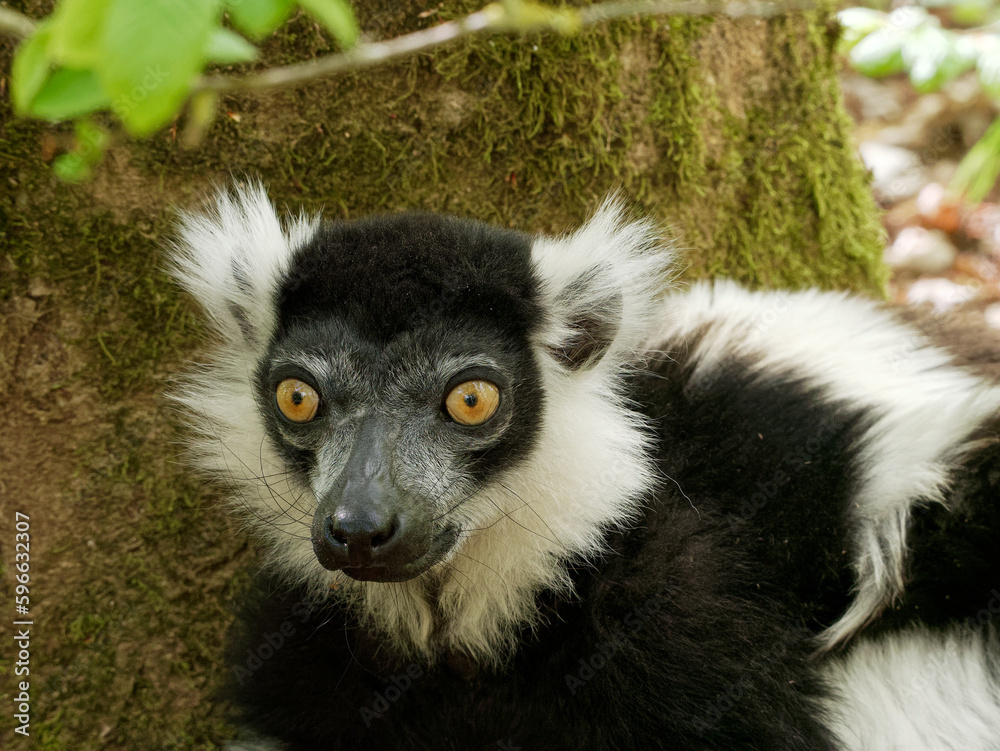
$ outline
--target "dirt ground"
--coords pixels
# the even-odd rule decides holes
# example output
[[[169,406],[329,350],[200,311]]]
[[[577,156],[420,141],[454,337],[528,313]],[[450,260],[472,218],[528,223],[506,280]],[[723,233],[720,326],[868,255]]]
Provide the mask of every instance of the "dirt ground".
[[[212,749],[229,733],[221,707],[209,701],[222,674],[222,644],[231,615],[225,610],[235,588],[245,579],[247,543],[216,509],[216,492],[191,477],[176,459],[178,435],[162,395],[169,381],[198,346],[199,332],[190,307],[162,271],[162,239],[169,234],[170,206],[189,202],[191,178],[164,179],[142,168],[128,145],[113,152],[93,183],[78,187],[59,183],[51,174],[52,154],[68,145],[71,129],[15,121],[6,102],[11,42],[0,38],[0,554],[3,616],[0,620],[0,698],[7,709],[0,716],[0,749]],[[15,675],[13,608],[15,587],[15,513],[28,515],[30,636],[28,675]],[[30,738],[19,737],[10,711],[20,680],[30,681]],[[224,178],[225,172],[203,170],[206,181]]]
[[[149,386],[170,374],[154,372],[144,386],[112,394],[124,385],[103,383],[94,357],[114,358],[101,341],[109,329],[107,316],[80,305],[79,288],[14,277],[9,270],[3,280],[16,290],[0,303],[0,523],[4,600],[11,603],[15,511],[30,517],[31,744],[11,735],[9,714],[4,716],[3,748],[210,748],[223,730],[221,716],[199,706],[217,665],[228,616],[224,609],[245,546],[229,523],[215,513],[210,493],[178,476],[173,443],[177,437],[159,393]],[[12,644],[11,618],[0,621],[0,642]],[[162,732],[176,733],[176,717],[186,717],[184,737],[165,737]],[[150,342],[139,340],[130,345],[145,350]],[[185,617],[184,600],[190,603],[191,621]],[[11,683],[3,687],[9,707]]]
[[[118,514],[94,502],[96,478],[82,468],[76,451],[94,435],[112,435],[112,429],[91,386],[71,383],[52,392],[47,385],[73,375],[72,349],[59,340],[69,328],[61,316],[31,309],[30,298],[7,306],[3,320],[8,327],[13,318],[24,327],[25,336],[18,341],[7,328],[1,345],[19,367],[29,364],[32,376],[2,391],[6,406],[0,425],[5,440],[0,450],[3,484],[0,488],[0,508],[6,522],[18,511],[30,515],[32,636],[33,674],[47,677],[45,689],[35,686],[34,716],[52,718],[46,707],[73,690],[80,670],[76,656],[65,654],[66,633],[85,649],[97,641],[122,636],[120,657],[110,669],[122,672],[108,676],[111,681],[131,681],[143,672],[156,683],[163,679],[148,673],[157,666],[144,660],[141,673],[133,672],[135,656],[150,644],[129,639],[125,622],[112,623],[98,613],[118,610],[129,598],[107,574],[95,582],[92,575],[106,566],[102,559],[116,548],[134,553],[145,544],[136,530],[140,509],[132,508]],[[58,736],[58,727],[49,719],[46,727],[35,726],[36,737]],[[48,676],[44,661],[61,654],[59,676]],[[148,422],[152,411],[148,405],[134,416]],[[113,728],[114,717],[105,719],[108,732]],[[5,545],[5,562],[10,560],[9,548]],[[11,633],[2,635],[9,644]]]

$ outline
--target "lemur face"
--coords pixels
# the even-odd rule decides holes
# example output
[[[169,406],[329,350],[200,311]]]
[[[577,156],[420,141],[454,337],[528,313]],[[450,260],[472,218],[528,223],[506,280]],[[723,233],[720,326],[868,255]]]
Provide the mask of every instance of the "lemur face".
[[[537,587],[566,585],[559,561],[599,548],[603,529],[629,520],[653,481],[640,420],[620,396],[621,377],[656,326],[671,259],[648,223],[626,221],[621,206],[610,200],[584,228],[564,237],[533,236],[450,217],[410,214],[326,224],[313,216],[281,219],[259,185],[221,190],[201,212],[183,214],[173,258],[175,276],[199,300],[217,337],[216,346],[172,395],[191,427],[190,460],[231,487],[231,506],[266,545],[270,565],[314,590],[359,598],[387,624],[395,618],[412,643],[427,641],[425,591],[443,608],[468,613],[469,649],[490,651],[504,630],[492,621],[513,623],[530,612]],[[474,595],[483,601],[461,607],[457,601]]]
[[[531,450],[542,418],[543,398],[532,338],[538,317],[537,287],[530,272],[530,243],[523,235],[436,216],[406,215],[357,224],[326,226],[298,250],[279,290],[275,332],[255,371],[255,398],[275,448],[317,499],[309,534],[320,565],[363,581],[400,581],[414,578],[449,556],[462,538],[490,518],[490,496],[478,493]]]

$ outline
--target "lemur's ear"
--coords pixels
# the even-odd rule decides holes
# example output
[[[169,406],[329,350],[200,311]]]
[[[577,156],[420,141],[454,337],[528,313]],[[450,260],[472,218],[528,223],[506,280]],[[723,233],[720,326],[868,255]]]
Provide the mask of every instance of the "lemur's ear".
[[[532,248],[532,259],[541,282],[543,301],[550,319],[540,334],[540,344],[568,369],[575,371],[592,369],[602,363],[618,365],[630,359],[652,332],[660,301],[671,279],[672,251],[660,239],[653,224],[647,221],[627,221],[621,200],[613,195],[605,200],[598,212],[577,232],[561,238],[538,238]]]
[[[242,184],[236,183],[217,192],[201,211],[180,213],[178,239],[174,242],[170,271],[204,308],[214,326],[229,344],[258,348],[266,345],[275,324],[274,300],[280,280],[287,269],[294,251],[315,233],[319,219],[302,216],[291,219],[284,228],[261,183],[253,181]]]

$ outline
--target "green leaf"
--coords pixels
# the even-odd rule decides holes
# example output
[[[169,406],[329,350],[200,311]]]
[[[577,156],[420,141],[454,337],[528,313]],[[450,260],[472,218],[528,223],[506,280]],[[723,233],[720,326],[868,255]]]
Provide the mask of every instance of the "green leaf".
[[[78,155],[74,152],[59,155],[53,162],[53,171],[59,179],[65,182],[76,184],[86,182],[92,176],[92,165]]]
[[[989,0],[970,0],[966,2],[962,1],[955,3],[951,10],[953,22],[961,26],[969,27],[986,25],[989,21],[990,14],[993,9],[993,3]]]
[[[932,91],[940,69],[949,53],[949,41],[943,30],[937,27],[926,25],[912,31],[906,36],[901,46],[901,52],[904,65],[909,71],[911,82],[918,91]]]
[[[325,28],[333,35],[343,49],[349,48],[355,45],[360,34],[359,27],[352,8],[347,0],[300,0],[300,5],[311,15],[322,23]]]
[[[997,118],[989,127],[982,137],[972,147],[959,164],[949,188],[962,196],[971,203],[979,203],[989,194],[1000,175],[1000,118]]]
[[[881,77],[900,72],[904,69],[901,46],[906,33],[897,27],[887,26],[870,34],[855,45],[851,51],[849,57],[851,64],[860,72],[871,77]]]
[[[839,47],[842,54],[846,54],[862,39],[885,25],[887,18],[885,13],[867,8],[856,7],[843,10],[837,14],[837,18],[843,30],[841,36]]]
[[[241,31],[254,39],[259,39],[273,31],[284,23],[291,13],[295,5],[294,0],[227,0],[226,6],[233,24]]]
[[[193,148],[200,144],[216,115],[218,108],[218,95],[213,91],[202,91],[193,96],[188,109],[188,116],[182,136],[182,145],[187,148]]]
[[[108,133],[101,127],[95,124],[87,118],[78,122],[75,127],[75,133],[77,140],[77,145],[78,149],[84,152],[89,151],[89,147],[93,147],[94,152],[98,153],[102,152],[110,140]]]
[[[11,77],[12,99],[16,113],[24,115],[30,112],[31,104],[49,76],[52,64],[49,48],[51,37],[51,21],[46,21],[39,25],[33,34],[18,47],[12,63]]]
[[[91,67],[101,53],[101,35],[111,0],[62,0],[53,15],[52,55],[57,62],[68,67],[79,68]]]
[[[38,118],[55,121],[70,119],[102,109],[109,105],[110,101],[94,72],[90,70],[59,69],[51,75],[32,103],[30,112]]]
[[[53,164],[53,169],[58,178],[66,182],[77,183],[83,182],[90,178],[92,171],[92,167],[102,159],[109,140],[108,134],[101,128],[86,120],[76,123],[76,141],[73,151],[58,157]]]
[[[884,12],[862,7],[855,7],[845,9],[837,13],[837,20],[844,28],[862,31],[869,33],[884,25],[887,17]]]
[[[975,54],[967,40],[951,31],[944,30],[935,25],[927,24],[908,34],[900,48],[904,64],[909,70],[911,82],[920,93],[927,93],[937,89],[946,82],[975,65]]]
[[[142,136],[154,132],[176,115],[205,61],[205,49],[218,17],[218,4],[212,0],[112,0],[101,43],[102,55],[95,66],[104,88],[111,98],[113,110],[132,134]]]
[[[976,66],[978,55],[969,37],[949,32],[952,39],[948,54],[939,69],[939,78],[937,85],[943,85]]]
[[[904,31],[916,29],[926,24],[939,24],[938,19],[930,14],[925,8],[914,5],[904,5],[890,12],[887,19],[888,25],[893,26]]]
[[[205,50],[205,57],[210,61],[225,65],[253,61],[259,58],[259,52],[252,44],[242,37],[227,29],[219,27],[213,29],[208,39]]]
[[[983,38],[978,57],[977,66],[980,83],[988,95],[994,98],[1000,98],[1000,39],[995,35],[988,35]]]

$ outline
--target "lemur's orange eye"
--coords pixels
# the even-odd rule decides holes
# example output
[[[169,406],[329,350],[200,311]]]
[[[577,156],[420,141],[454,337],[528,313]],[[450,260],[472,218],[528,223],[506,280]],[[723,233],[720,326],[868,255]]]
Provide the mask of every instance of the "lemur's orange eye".
[[[476,426],[484,423],[493,416],[499,407],[500,399],[499,389],[492,383],[482,380],[472,380],[460,384],[450,391],[445,400],[445,407],[450,417],[457,423],[467,426]]]
[[[286,418],[293,422],[300,423],[308,422],[314,418],[317,412],[319,404],[319,396],[315,389],[308,384],[298,379],[288,378],[279,383],[276,390],[276,402],[279,409]]]

